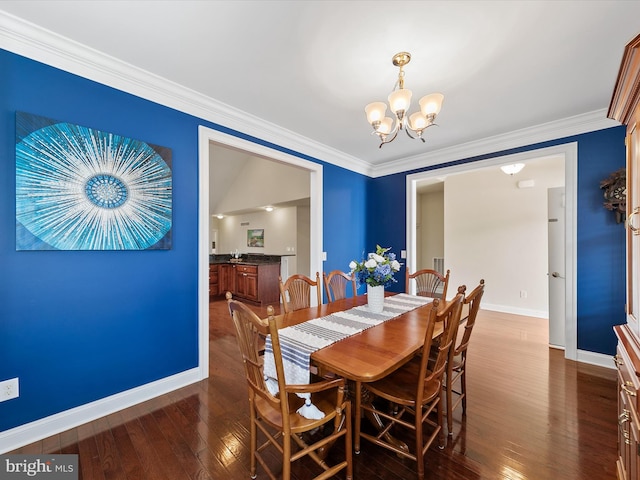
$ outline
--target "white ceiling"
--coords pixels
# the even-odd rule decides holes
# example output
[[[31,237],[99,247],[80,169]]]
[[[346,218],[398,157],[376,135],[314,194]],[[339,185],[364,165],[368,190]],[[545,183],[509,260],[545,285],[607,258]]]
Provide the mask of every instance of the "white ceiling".
[[[432,155],[471,142],[586,114],[605,118],[625,44],[639,33],[640,1],[286,1],[206,1],[0,0],[1,10],[235,108],[328,147],[375,167],[426,154]],[[408,50],[413,57],[406,69],[405,87],[414,91],[414,104],[423,95],[440,90],[446,97],[436,126],[425,132],[427,144],[402,136],[380,149],[362,110],[369,101],[385,100],[397,78],[397,68],[390,63],[393,54]]]

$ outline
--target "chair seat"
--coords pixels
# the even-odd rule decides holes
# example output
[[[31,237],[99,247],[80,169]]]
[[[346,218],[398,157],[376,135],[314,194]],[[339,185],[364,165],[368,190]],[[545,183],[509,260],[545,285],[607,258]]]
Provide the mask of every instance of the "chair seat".
[[[289,395],[289,407],[290,411],[289,415],[290,427],[292,433],[305,432],[322,425],[326,423],[326,419],[308,419],[297,413],[297,410],[304,404],[305,400],[295,395]],[[255,399],[255,405],[263,420],[276,429],[282,429],[283,425],[281,409],[275,407],[263,398],[257,396]],[[327,416],[335,410],[336,406],[336,397],[337,393],[335,389],[312,394],[312,404]]]
[[[399,369],[380,380],[375,382],[366,384],[365,388],[376,395],[398,404],[409,406],[415,405],[416,393],[416,387],[420,370],[420,358],[415,356],[414,360],[409,362]],[[424,402],[430,402],[438,395],[442,386],[441,381],[425,383],[424,394]],[[428,370],[425,376],[429,376],[432,373]]]

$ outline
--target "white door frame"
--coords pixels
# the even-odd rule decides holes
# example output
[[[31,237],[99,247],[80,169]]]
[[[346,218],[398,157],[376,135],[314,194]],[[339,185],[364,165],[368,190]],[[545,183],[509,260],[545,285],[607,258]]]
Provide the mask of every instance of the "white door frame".
[[[323,166],[253,142],[199,125],[198,134],[198,313],[199,377],[203,379],[209,377],[209,236],[209,182],[210,142],[247,152],[253,155],[303,168],[310,172],[310,272],[322,271],[323,227],[322,221],[323,189]]]
[[[504,156],[497,157],[408,175],[406,181],[407,190],[406,211],[407,216],[406,223],[407,255],[406,264],[410,271],[415,271],[416,265],[416,202],[417,198],[416,189],[419,182],[424,180],[481,168],[509,163],[525,162],[531,160],[560,155],[564,156],[565,162],[565,186],[566,190],[565,255],[566,294],[565,315],[565,358],[578,361],[577,340],[577,297],[576,293],[577,237],[576,229],[577,221],[577,165],[578,155],[577,142],[570,143]]]

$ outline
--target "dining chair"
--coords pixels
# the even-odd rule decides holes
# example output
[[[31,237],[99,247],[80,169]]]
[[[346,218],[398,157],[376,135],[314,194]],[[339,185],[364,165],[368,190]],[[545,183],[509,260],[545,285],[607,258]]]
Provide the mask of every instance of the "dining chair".
[[[314,281],[310,278],[301,274],[297,274],[291,275],[283,284],[281,276],[279,279],[279,286],[284,313],[287,313],[304,308],[311,307],[311,291],[313,286],[316,291],[317,301],[317,305],[322,305],[320,277],[318,272],[316,272],[316,280]]]
[[[462,331],[462,336],[457,344],[452,348],[447,368],[445,385],[447,405],[447,420],[448,436],[453,434],[452,426],[453,416],[453,412],[461,403],[463,415],[466,415],[466,367],[467,351],[472,331],[475,324],[477,315],[480,308],[480,303],[484,293],[485,281],[481,279],[478,286],[469,294],[464,298],[463,302],[462,311],[468,311],[465,318],[461,318],[458,335]],[[454,387],[459,380],[459,390],[455,390]],[[457,400],[453,402],[454,394]]]
[[[443,423],[444,397],[443,382],[450,350],[454,344],[454,338],[460,318],[463,295],[459,294],[449,301],[434,300],[428,319],[424,340],[423,351],[430,352],[435,325],[442,326],[437,356],[433,365],[429,366],[429,355],[418,356],[419,361],[409,362],[376,382],[363,384],[356,381],[355,449],[357,454],[360,447],[360,437],[394,452],[399,456],[408,458],[417,462],[417,475],[419,480],[424,480],[424,455],[437,437],[439,448],[444,448],[444,427]],[[388,434],[393,427],[403,427],[413,432],[415,436],[415,446],[407,450],[394,441],[389,441]],[[370,434],[361,430],[360,412],[377,415],[380,420],[380,427],[376,434]],[[377,407],[377,399],[387,400],[390,407],[388,412]],[[425,425],[427,438],[422,438]],[[437,420],[430,418],[435,411]],[[363,389],[366,389],[366,397],[363,397]]]
[[[247,305],[232,299],[231,293],[227,293],[226,297],[235,328],[237,341],[242,355],[246,379],[249,387],[250,429],[250,475],[252,479],[256,478],[257,462],[263,467],[271,479],[277,478],[268,464],[274,464],[268,459],[272,454],[262,452],[269,447],[274,447],[282,458],[281,479],[287,480],[291,479],[292,463],[307,455],[322,468],[322,473],[313,478],[327,479],[346,469],[346,479],[351,480],[353,474],[352,453],[351,403],[346,398],[346,385],[344,379],[323,380],[310,384],[286,384],[277,324],[272,305],[267,307],[268,319],[260,319]],[[261,336],[270,335],[277,378],[278,393],[275,397],[266,386],[263,367],[264,356],[260,355]],[[330,467],[325,460],[328,447],[344,436],[345,460]],[[312,402],[325,416],[320,419],[309,419],[300,415],[296,410],[306,402],[297,393],[310,393]],[[258,446],[259,431],[265,436],[266,440]]]
[[[410,280],[414,279],[416,283],[416,295],[434,298],[446,299],[447,290],[449,281],[450,270],[447,270],[444,275],[435,270],[429,269],[422,269],[410,274],[408,269],[406,269],[406,280],[405,285],[406,293],[410,293]]]
[[[323,271],[323,275],[325,291],[327,296],[328,302],[332,302],[337,300],[346,298],[347,289],[349,284],[351,284],[353,297],[357,296],[357,287],[355,277],[351,274],[346,273],[339,270],[333,270],[328,275]]]

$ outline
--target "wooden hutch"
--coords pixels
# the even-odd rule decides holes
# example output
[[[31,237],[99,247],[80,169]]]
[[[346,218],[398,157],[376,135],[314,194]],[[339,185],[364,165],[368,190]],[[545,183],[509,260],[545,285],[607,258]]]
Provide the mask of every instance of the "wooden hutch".
[[[640,375],[640,198],[640,136],[638,132],[640,125],[640,34],[626,46],[611,103],[607,117],[617,120],[627,126],[626,141],[627,158],[626,163],[627,191],[626,199],[627,211],[626,229],[627,287],[626,314],[628,323],[614,327],[618,341],[617,352],[614,358],[618,371],[618,449],[617,472],[618,479],[640,479],[640,437],[639,433],[640,419],[639,415]]]

